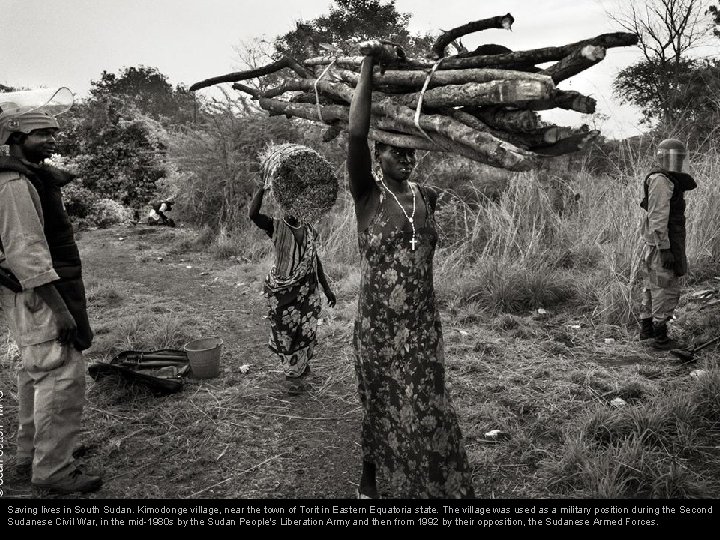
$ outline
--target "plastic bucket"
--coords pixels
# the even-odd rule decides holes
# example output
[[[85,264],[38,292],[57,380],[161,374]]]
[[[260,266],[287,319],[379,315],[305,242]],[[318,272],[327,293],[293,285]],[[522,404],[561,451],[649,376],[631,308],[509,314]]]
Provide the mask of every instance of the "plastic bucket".
[[[194,377],[203,379],[217,377],[220,372],[220,357],[223,340],[218,337],[210,337],[191,341],[185,345],[184,349],[187,353],[190,366]]]

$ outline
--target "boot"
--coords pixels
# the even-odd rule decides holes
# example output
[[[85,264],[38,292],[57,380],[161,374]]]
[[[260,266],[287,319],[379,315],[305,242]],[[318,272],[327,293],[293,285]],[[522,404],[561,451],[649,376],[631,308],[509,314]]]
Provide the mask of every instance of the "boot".
[[[667,322],[655,322],[653,326],[654,336],[654,340],[652,344],[652,347],[657,350],[669,350],[677,347],[677,343],[668,336]]]
[[[22,459],[15,462],[15,472],[17,477],[20,482],[27,483],[31,481],[32,471],[32,459]]]
[[[653,323],[652,318],[645,319],[640,319],[640,328],[639,339],[642,341],[655,337]]]
[[[98,490],[103,484],[102,479],[98,476],[88,474],[83,472],[79,469],[76,469],[67,477],[57,482],[49,484],[39,484],[33,483],[33,487],[40,492],[55,494],[86,493]]]

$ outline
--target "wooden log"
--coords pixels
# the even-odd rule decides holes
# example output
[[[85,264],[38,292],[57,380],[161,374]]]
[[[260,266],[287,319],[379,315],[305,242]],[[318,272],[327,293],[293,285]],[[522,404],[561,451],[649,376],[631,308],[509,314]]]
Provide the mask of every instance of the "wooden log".
[[[533,166],[533,156],[486,132],[480,132],[467,126],[456,120],[440,115],[421,115],[419,120],[421,128],[428,133],[435,132],[451,141],[470,147],[475,152],[484,156],[485,163],[510,170],[527,170]],[[400,96],[388,97],[377,92],[373,97],[372,111],[375,115],[393,119],[397,124],[409,130],[415,128],[415,110],[394,101]],[[345,84],[320,81],[316,85],[320,92],[344,101],[349,105],[352,100],[353,90]],[[307,80],[296,81],[292,88],[315,87],[315,81]],[[429,90],[428,94],[448,87]],[[440,106],[447,101],[439,99]],[[407,100],[412,104],[412,96]],[[262,98],[259,103],[264,108]],[[416,100],[419,94],[415,94]]]
[[[332,124],[338,121],[344,122],[348,122],[349,114],[349,110],[346,106],[338,105],[326,105],[320,107],[320,117],[317,107],[311,104],[292,103],[285,101],[269,98],[260,97],[258,100],[259,105],[264,109],[275,114],[281,114],[290,117],[295,117],[330,124]]]
[[[514,21],[514,17],[509,13],[503,16],[500,16],[474,21],[442,33],[437,39],[433,45],[431,58],[437,59],[445,56],[445,48],[456,39],[468,34],[492,28],[504,28],[510,30]]]
[[[598,136],[600,132],[596,130],[589,131],[580,131],[560,140],[554,144],[550,145],[538,145],[530,149],[538,155],[550,157],[572,153],[583,149]]]
[[[457,50],[458,54],[467,53],[468,51],[467,49],[459,39],[455,40],[453,40],[452,45]]]
[[[436,133],[429,133],[430,140],[427,138],[402,133],[386,131],[381,129],[371,128],[368,137],[369,139],[393,146],[423,150],[450,153],[461,156],[474,161],[488,164],[484,156],[477,153],[470,148],[453,142]]]
[[[560,61],[544,70],[542,73],[551,77],[556,84],[573,76],[581,72],[598,63],[605,58],[606,50],[603,46],[587,45],[575,51]]]
[[[522,133],[512,133],[507,138],[517,145],[535,152],[545,154],[539,149],[551,147],[564,140],[577,135],[581,134],[585,135],[589,133],[587,128],[576,129],[570,127],[550,125],[542,127],[532,132]]]
[[[442,147],[435,142],[426,138],[400,133],[391,132],[378,129],[371,128],[368,137],[369,139],[393,146],[404,148],[411,148],[420,150],[437,151],[445,151]],[[478,160],[475,156],[473,159]]]
[[[440,145],[446,151],[456,153],[493,166],[515,171],[529,170],[535,165],[536,159],[533,155],[487,133],[479,132],[450,118],[434,115],[420,115],[420,125],[429,137]],[[314,105],[293,103],[260,96],[258,100],[259,106],[273,114],[282,114],[331,124],[337,121],[347,122],[349,118],[349,108],[345,106],[331,105],[320,107],[320,117],[317,109]],[[373,122],[383,130],[417,133],[413,110],[392,103],[388,98],[372,104]],[[337,97],[352,97],[352,91],[336,85],[335,90]],[[320,85],[333,85],[334,83],[321,82]]]
[[[428,90],[423,97],[423,103],[429,107],[479,106],[483,105],[508,103],[515,104],[532,101],[547,99],[551,96],[554,89],[550,78],[544,77],[539,80],[523,80],[493,81],[485,83],[469,83],[462,85],[448,85]],[[316,88],[322,94],[343,100],[346,104],[351,102],[353,90],[345,84],[326,81],[317,81],[309,79],[295,79],[286,81],[278,87],[264,92],[262,97],[273,98],[289,91],[312,91]],[[419,91],[414,93],[394,95],[392,99],[399,105],[416,108],[420,97]],[[382,100],[388,96],[378,92],[375,96]]]
[[[190,87],[190,91],[193,91],[221,83],[230,82],[234,82],[251,79],[277,72],[285,68],[291,69],[298,75],[303,78],[307,78],[311,76],[306,69],[295,60],[289,57],[285,57],[277,61],[257,69],[231,73],[197,82]]]
[[[516,69],[554,61],[560,61],[577,49],[589,45],[593,45],[610,48],[635,45],[638,40],[638,35],[630,33],[619,32],[615,33],[604,34],[585,40],[562,46],[550,47],[493,55],[482,55],[462,58],[452,57],[444,58],[438,68],[440,70],[456,69],[485,68],[490,67],[507,69],[511,68]],[[327,65],[333,61],[340,67],[358,70],[364,56],[331,58],[321,57],[308,59],[304,62],[305,66]],[[434,62],[409,59],[404,62],[386,65],[387,69],[403,69],[407,70],[432,68]]]
[[[523,108],[533,111],[538,111],[558,108],[580,112],[586,114],[590,114],[595,113],[596,99],[586,96],[574,91],[564,91],[556,89],[548,99],[533,101],[523,105]]]
[[[308,91],[300,94],[295,95],[290,98],[290,102],[297,103],[305,103],[316,104],[318,101],[316,94],[312,91]],[[334,99],[325,95],[321,94],[319,97],[319,104],[324,105],[343,104],[340,100]]]
[[[469,83],[461,85],[448,85],[431,89],[425,92],[422,105],[430,107],[478,106],[500,104],[518,104],[531,101],[547,99],[551,96],[554,87],[543,82],[530,80],[510,80],[506,81],[493,81],[485,83]],[[393,95],[393,99],[397,104],[409,107],[417,107],[421,95],[418,91],[414,93]]]
[[[371,119],[371,128],[369,138],[397,146],[426,150],[447,152],[457,154],[472,160],[496,166],[498,158],[479,151],[474,147],[466,145],[463,141],[443,135],[442,133],[428,132],[428,137],[407,133],[408,130],[417,133],[413,120],[406,117],[402,121],[392,118],[375,115]],[[271,115],[282,115],[316,121],[320,121],[316,107],[308,104],[296,104],[270,98],[258,97],[259,105]],[[322,121],[332,126],[339,124],[346,126],[349,119],[349,107],[335,106],[321,106]],[[516,163],[513,170],[527,170],[535,165],[535,157],[524,152],[520,163]]]
[[[462,58],[474,56],[485,55],[491,55],[504,54],[513,52],[512,50],[504,46],[496,44],[483,44],[478,47],[472,51],[466,51],[455,56],[458,58]]]
[[[240,83],[236,83],[232,85],[232,88],[246,93],[250,95],[253,99],[257,99],[261,96],[261,91],[257,89],[251,87]]]
[[[472,83],[470,82],[480,83],[496,81],[519,80],[532,80],[552,84],[552,79],[550,75],[521,72],[515,70],[487,69],[448,70],[436,71],[431,78],[427,88],[434,88],[446,85]],[[386,70],[384,74],[373,72],[373,87],[388,85],[413,89],[418,89],[422,88],[428,75],[426,71],[415,70],[411,71],[395,70]],[[334,73],[349,85],[356,86],[359,80],[359,74],[348,70],[339,70]]]
[[[541,122],[540,117],[534,112],[530,110],[510,110],[500,107],[488,107],[486,108],[463,108],[463,111],[477,118],[485,124],[493,128],[510,132],[531,132],[540,128]]]
[[[552,145],[579,132],[587,133],[587,126],[580,130],[572,128],[552,125],[544,126],[538,126],[534,129],[521,132],[508,130],[502,125],[490,125],[483,122],[475,115],[460,109],[440,109],[434,112],[443,114],[479,131],[484,131],[490,133],[499,139],[507,141],[520,148],[528,149]]]
[[[514,171],[528,170],[534,166],[534,156],[488,133],[475,130],[453,119],[443,115],[421,115],[419,119],[420,126],[430,137],[434,132],[454,142],[469,147],[475,152],[483,156],[484,162],[490,165]],[[412,109],[395,104],[392,100],[386,98],[372,104],[372,112],[377,115],[392,119],[405,129],[415,127],[415,114]]]
[[[478,131],[489,131],[489,127],[475,116],[460,109],[447,108],[445,109],[440,109],[438,112],[454,119]]]

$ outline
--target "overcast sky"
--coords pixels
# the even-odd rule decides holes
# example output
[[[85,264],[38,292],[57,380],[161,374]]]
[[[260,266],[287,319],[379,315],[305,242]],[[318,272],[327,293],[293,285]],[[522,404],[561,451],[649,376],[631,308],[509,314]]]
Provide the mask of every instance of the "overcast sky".
[[[81,97],[86,96],[92,80],[97,80],[103,70],[115,72],[124,67],[140,65],[156,67],[174,83],[192,84],[198,80],[240,69],[239,60],[234,49],[241,41],[263,36],[270,39],[293,28],[295,21],[313,18],[329,11],[329,0],[0,0],[0,84],[26,87],[49,86],[67,86]],[[503,1],[471,0],[396,0],[398,11],[412,13],[411,32],[437,32],[475,20],[510,12],[515,18],[514,31],[489,30],[466,37],[462,40],[469,49],[483,43],[498,43],[517,50],[565,44],[620,29],[606,14],[605,8],[617,0],[515,0]],[[598,111],[611,117],[601,126],[606,136],[628,136],[640,133],[638,112],[613,100],[611,85],[616,72],[640,58],[636,47],[610,49],[604,62],[561,84],[561,88],[577,90],[598,99]],[[550,118],[557,123],[576,125],[590,120],[577,113],[559,111]]]

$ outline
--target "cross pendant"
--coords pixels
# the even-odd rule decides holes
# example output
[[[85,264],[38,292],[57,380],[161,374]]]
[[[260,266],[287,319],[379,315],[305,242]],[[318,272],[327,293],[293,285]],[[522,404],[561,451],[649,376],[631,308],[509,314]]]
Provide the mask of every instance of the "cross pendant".
[[[411,247],[412,251],[415,251],[417,242],[415,237],[413,236],[410,243],[411,243]]]

